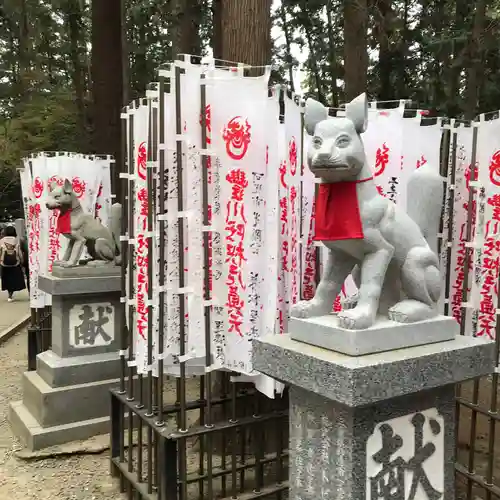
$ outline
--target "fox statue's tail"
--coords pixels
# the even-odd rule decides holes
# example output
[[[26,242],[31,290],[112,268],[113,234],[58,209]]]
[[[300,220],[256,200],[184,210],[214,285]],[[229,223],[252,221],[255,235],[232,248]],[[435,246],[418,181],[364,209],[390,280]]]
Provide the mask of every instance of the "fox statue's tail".
[[[122,207],[120,203],[116,203],[111,206],[110,223],[110,227],[115,245],[115,263],[119,266],[121,263],[121,256],[120,252],[121,246],[120,241],[121,225]]]
[[[434,253],[438,256],[438,235],[443,204],[444,179],[430,164],[425,164],[410,175],[407,187],[407,213],[418,225],[429,246]]]

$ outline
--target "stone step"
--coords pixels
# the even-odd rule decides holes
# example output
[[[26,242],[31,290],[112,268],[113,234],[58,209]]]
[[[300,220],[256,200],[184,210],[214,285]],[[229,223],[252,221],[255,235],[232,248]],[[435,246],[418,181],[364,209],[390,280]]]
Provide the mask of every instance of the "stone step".
[[[118,386],[120,382],[116,379],[86,383],[63,387],[52,387],[35,371],[23,373],[23,404],[33,416],[41,427],[48,427],[68,424],[80,421],[99,418],[110,414],[110,395],[109,390]]]
[[[22,440],[26,447],[32,451],[39,450],[51,446],[63,444],[68,442],[87,439],[93,436],[104,434],[110,432],[110,421],[109,416],[85,420],[68,424],[48,427],[41,427],[36,419],[21,401],[17,401],[9,403],[9,408],[8,419],[14,434]]]
[[[37,372],[44,381],[51,387],[63,387],[78,384],[83,384],[106,380],[116,379],[120,373],[120,361],[118,353],[106,353],[62,358],[51,350],[48,350],[37,355]]]

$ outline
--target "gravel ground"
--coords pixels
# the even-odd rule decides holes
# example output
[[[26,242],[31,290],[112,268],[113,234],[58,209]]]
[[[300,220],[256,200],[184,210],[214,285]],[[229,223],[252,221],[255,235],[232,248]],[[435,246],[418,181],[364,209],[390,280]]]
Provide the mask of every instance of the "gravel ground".
[[[13,499],[26,500],[121,500],[125,498],[119,494],[116,484],[109,474],[109,460],[107,451],[97,455],[79,455],[28,461],[17,459],[14,453],[23,447],[12,434],[7,419],[9,401],[22,399],[21,376],[26,367],[26,332],[21,332],[0,347],[0,366],[2,371],[0,378],[0,500],[9,500]]]

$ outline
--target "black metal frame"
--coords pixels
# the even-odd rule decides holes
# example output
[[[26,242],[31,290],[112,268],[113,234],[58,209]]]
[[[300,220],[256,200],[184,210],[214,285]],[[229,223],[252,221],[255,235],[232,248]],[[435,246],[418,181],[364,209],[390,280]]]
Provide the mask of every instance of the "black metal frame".
[[[30,324],[28,328],[27,348],[28,364],[27,368],[29,372],[36,370],[36,358],[38,354],[47,350],[51,349],[52,337],[52,313],[50,305],[44,308],[38,309],[31,308],[31,315]]]

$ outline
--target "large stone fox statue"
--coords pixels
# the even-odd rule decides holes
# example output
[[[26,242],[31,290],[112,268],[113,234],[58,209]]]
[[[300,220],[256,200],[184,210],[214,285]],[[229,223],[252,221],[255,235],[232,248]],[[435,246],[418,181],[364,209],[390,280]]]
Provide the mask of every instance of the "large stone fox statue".
[[[120,245],[119,241],[121,218],[121,205],[116,203],[111,206],[111,228],[107,228],[91,214],[85,213],[79,201],[74,192],[70,181],[65,179],[63,185],[59,186],[55,182],[50,185],[50,193],[46,205],[49,210],[59,209],[59,214],[57,230],[70,241],[62,261],[53,262],[60,267],[74,267],[79,265],[82,252],[86,247],[92,260],[87,263],[93,266],[106,264],[117,265],[121,264]]]
[[[437,306],[441,291],[441,281],[437,251],[437,236],[442,207],[443,178],[427,164],[411,174],[408,189],[408,204],[406,212],[378,192],[371,170],[367,164],[363,145],[360,135],[367,127],[368,108],[366,96],[362,94],[347,105],[345,118],[329,118],[327,109],[319,103],[310,99],[306,102],[305,123],[307,132],[313,136],[307,156],[309,168],[321,180],[316,201],[316,220],[315,239],[324,243],[329,250],[322,277],[314,298],[309,301],[301,301],[292,308],[291,316],[305,318],[329,314],[347,276],[352,273],[359,290],[354,303],[338,314],[340,327],[351,329],[366,329],[374,323],[378,314],[387,316],[395,322],[415,322],[438,315]]]

